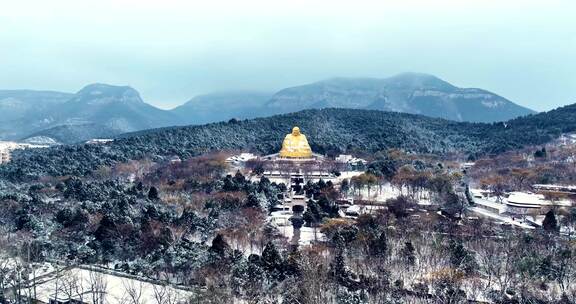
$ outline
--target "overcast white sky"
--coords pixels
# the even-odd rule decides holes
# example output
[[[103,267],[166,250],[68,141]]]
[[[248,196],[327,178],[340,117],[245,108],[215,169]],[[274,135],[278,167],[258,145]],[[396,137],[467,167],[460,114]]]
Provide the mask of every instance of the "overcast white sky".
[[[98,82],[134,86],[146,101],[166,109],[184,102],[195,95],[213,91],[243,89],[269,91],[337,76],[364,77],[385,77],[405,71],[431,73],[458,86],[484,88],[535,110],[546,110],[576,101],[576,0],[389,0],[371,1],[305,0],[182,1],[120,0],[0,0],[0,89],[46,89],[75,92],[88,83]]]

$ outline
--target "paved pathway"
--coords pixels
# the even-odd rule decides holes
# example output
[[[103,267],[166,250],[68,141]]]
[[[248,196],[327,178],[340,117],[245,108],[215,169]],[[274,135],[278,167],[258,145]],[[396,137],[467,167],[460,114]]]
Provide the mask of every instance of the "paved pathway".
[[[520,227],[526,229],[535,229],[533,226],[526,224],[516,220],[512,220],[512,218],[505,216],[499,215],[491,212],[485,209],[478,207],[468,207],[467,210],[480,214],[484,216],[499,220],[506,223]]]

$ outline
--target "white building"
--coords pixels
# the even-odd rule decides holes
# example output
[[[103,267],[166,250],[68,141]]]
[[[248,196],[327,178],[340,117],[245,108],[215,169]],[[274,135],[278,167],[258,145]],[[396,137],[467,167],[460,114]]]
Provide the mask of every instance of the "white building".
[[[112,139],[92,139],[87,141],[86,140],[86,144],[103,144],[115,141]]]
[[[462,170],[466,170],[472,168],[475,164],[475,162],[464,162],[466,163],[462,163],[461,162],[460,167]]]
[[[172,164],[177,164],[182,162],[182,161],[179,156],[175,156],[177,155],[173,156],[169,159],[169,162]]]
[[[351,167],[363,166],[367,164],[367,161],[363,159],[354,157],[355,156],[342,154],[335,158],[335,161],[338,163],[346,164]]]
[[[257,159],[257,157],[255,154],[249,153],[241,153],[237,155],[234,155],[226,159],[226,162],[235,164],[244,163],[250,160]]]
[[[576,144],[576,134],[562,134],[558,139],[558,140],[561,146],[562,144],[563,146]]]
[[[500,214],[504,213],[507,209],[506,205],[498,202],[494,197],[489,197],[490,191],[478,189],[470,189],[470,192],[473,197],[475,205],[480,208],[484,209],[491,212],[495,214]]]
[[[547,192],[554,192],[572,194],[576,194],[576,186],[572,185],[565,185],[545,184],[535,184],[532,186],[534,190],[538,191]]]
[[[504,201],[507,207],[507,211],[514,214],[525,215],[534,215],[541,214],[545,212],[550,208],[555,207],[570,207],[572,204],[568,201],[564,200],[556,201],[547,200],[542,194],[537,194],[522,192],[511,192],[508,196]]]
[[[355,156],[342,154],[338,156],[335,159],[336,162],[345,163],[355,163],[353,164],[359,163],[366,164],[367,162],[366,160],[359,158],[353,157]]]
[[[1,151],[0,152],[0,164],[9,162],[10,160],[10,154],[8,150],[3,150]]]

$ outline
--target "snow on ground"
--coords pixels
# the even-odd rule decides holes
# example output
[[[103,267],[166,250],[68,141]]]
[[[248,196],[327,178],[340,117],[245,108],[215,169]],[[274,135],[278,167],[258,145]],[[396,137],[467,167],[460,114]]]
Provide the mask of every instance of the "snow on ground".
[[[467,209],[471,211],[487,217],[501,221],[501,222],[517,226],[522,228],[529,229],[534,229],[534,227],[523,222],[522,220],[518,219],[513,219],[507,216],[501,215],[496,214],[485,209],[478,207],[468,207]]]
[[[372,187],[371,192],[366,188],[360,190],[360,195],[358,196],[362,199],[369,199],[379,203],[384,202],[388,199],[398,197],[401,193],[399,189],[388,184],[381,187]],[[277,227],[281,234],[285,236],[290,242],[294,242],[294,229],[289,218],[293,216],[293,212],[289,210],[281,211],[272,212],[269,217],[269,221]],[[299,246],[305,246],[310,244],[315,241],[320,241],[325,240],[325,236],[320,232],[318,228],[303,227],[299,230],[300,234],[298,241]],[[373,213],[386,207],[382,205],[373,205],[353,204],[345,211],[357,214],[368,214]],[[348,175],[340,176],[339,179],[346,178],[360,174],[361,172],[350,171],[345,173]],[[423,205],[429,203],[427,193],[424,193],[420,201]],[[340,212],[343,216],[347,217],[344,212]],[[371,195],[367,195],[369,191]]]
[[[367,186],[362,189],[354,192],[354,195],[364,200],[369,200],[377,202],[384,202],[389,199],[396,198],[402,194],[406,195],[408,190],[401,191],[398,187],[392,186],[389,182],[381,186],[372,186],[369,190]],[[428,205],[426,204],[431,204],[430,199],[430,195],[428,191],[423,190],[417,198],[419,204]]]
[[[53,271],[50,275],[45,277],[36,287],[36,299],[48,303],[51,299],[68,300],[72,299],[81,301],[87,303],[101,303],[105,304],[128,303],[186,303],[186,300],[192,296],[192,292],[181,288],[156,284],[127,275],[103,270],[95,271],[93,267],[84,266],[80,268],[74,268],[68,269],[58,266],[58,271]],[[33,290],[25,290],[26,293],[30,292],[33,297]]]
[[[46,145],[38,145],[26,143],[22,143],[9,141],[0,141],[0,150],[8,151],[17,150],[15,149],[35,148],[44,148],[48,146]]]
[[[356,205],[352,205],[346,209],[346,213],[368,214],[372,214],[382,209],[386,209],[387,207],[383,205],[366,205],[354,204]]]
[[[270,222],[274,224],[283,236],[287,238],[289,242],[295,241],[294,236],[295,231],[289,219],[293,214],[291,211],[280,211],[276,212],[272,212],[269,218]],[[315,241],[322,241],[326,239],[323,233],[321,233],[319,228],[303,227],[299,229],[298,245],[303,246],[311,245],[310,244]]]
[[[345,179],[349,179],[355,176],[358,176],[364,173],[366,171],[344,171],[340,173],[342,174],[335,179],[339,182],[340,182]]]
[[[306,246],[316,241],[325,241],[325,234],[321,233],[319,228],[303,227],[299,229],[300,234],[298,241],[298,246]],[[293,241],[294,233],[294,229],[292,225],[285,226],[279,226],[278,229],[281,233],[283,235],[291,242]]]

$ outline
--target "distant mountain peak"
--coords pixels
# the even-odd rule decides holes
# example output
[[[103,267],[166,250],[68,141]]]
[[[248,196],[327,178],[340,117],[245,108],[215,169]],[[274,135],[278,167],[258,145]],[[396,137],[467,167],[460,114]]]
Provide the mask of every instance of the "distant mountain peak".
[[[277,113],[284,113],[293,112],[305,109],[338,108],[371,109],[419,114],[459,121],[487,122],[500,121],[533,113],[534,111],[520,106],[498,95],[485,90],[472,88],[459,88],[433,75],[415,72],[398,74],[388,78],[333,78],[305,85],[284,89],[275,94],[267,104],[268,108]]]
[[[329,83],[334,84],[353,83],[368,83],[372,84],[395,83],[393,82],[402,83],[407,83],[415,85],[424,85],[422,86],[431,85],[447,85],[453,87],[451,84],[443,80],[436,76],[429,74],[425,73],[409,72],[403,72],[386,78],[366,77],[334,77],[319,81],[313,84]]]
[[[394,84],[414,88],[433,88],[452,89],[456,89],[456,87],[449,83],[433,75],[424,73],[408,72],[404,72],[385,79],[389,84]]]
[[[445,82],[436,76],[431,74],[419,72],[402,72],[389,77],[386,79],[405,79],[403,80],[410,79],[414,79],[429,80],[440,81]]]
[[[157,127],[161,127],[179,124],[180,118],[168,111],[159,109],[144,102],[137,91],[129,86],[118,86],[100,83],[94,83],[84,87],[75,94],[63,94],[64,101],[40,108],[41,102],[29,103],[28,108],[39,109],[36,113],[31,114],[27,111],[15,109],[10,111],[0,111],[0,138],[20,139],[32,136],[46,136],[63,143],[71,143],[88,139],[94,136],[104,136]],[[14,109],[18,104],[13,100],[17,97],[25,101],[22,95],[7,94],[5,98],[11,98],[4,108],[10,106]],[[2,120],[3,112],[9,112],[18,120]],[[57,101],[61,100],[60,95],[49,94],[49,97]],[[36,93],[37,98],[41,99],[45,94],[40,95]],[[19,112],[23,115],[16,116]]]
[[[129,86],[118,86],[100,83],[88,84],[78,92],[73,100],[74,102],[101,103],[115,102],[134,103],[142,103],[144,102],[136,90]]]
[[[112,134],[180,124],[197,124],[226,121],[232,118],[243,119],[293,112],[309,109],[337,108],[390,111],[424,115],[459,121],[486,122],[502,121],[529,114],[534,112],[488,91],[474,88],[459,88],[433,75],[413,72],[398,74],[388,78],[352,78],[338,77],[284,89],[272,94],[263,92],[242,90],[218,92],[197,96],[185,104],[168,111],[159,109],[144,102],[138,92],[131,87],[97,83],[87,85],[74,94],[20,90],[0,91],[0,138],[19,139],[30,135],[51,137],[61,142],[76,142],[105,132]]]
[[[92,90],[101,90],[109,92],[120,92],[128,90],[134,90],[132,87],[128,86],[113,85],[102,83],[94,83],[84,86],[78,93],[91,91]]]

